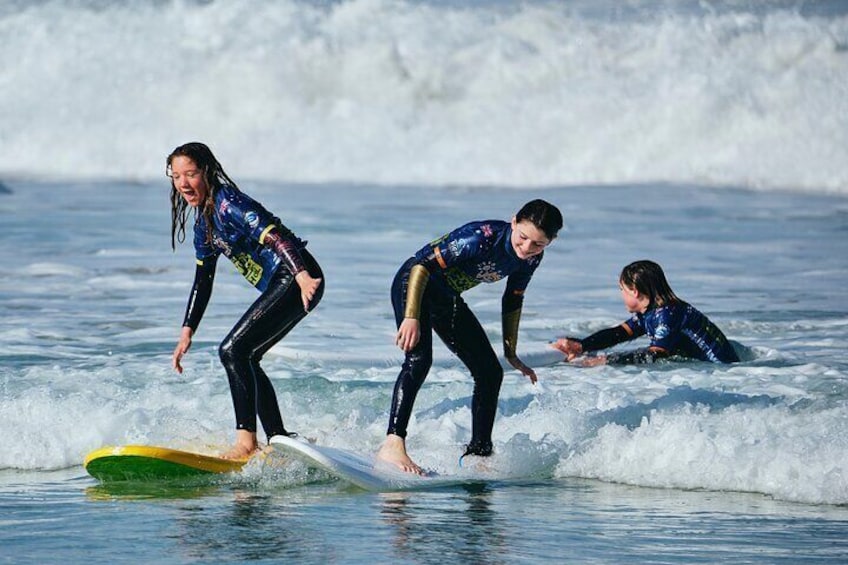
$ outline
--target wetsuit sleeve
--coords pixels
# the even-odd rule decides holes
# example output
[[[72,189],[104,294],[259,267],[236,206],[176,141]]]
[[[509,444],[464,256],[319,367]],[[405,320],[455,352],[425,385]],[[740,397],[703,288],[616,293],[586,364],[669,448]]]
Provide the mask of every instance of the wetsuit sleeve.
[[[422,299],[430,274],[426,267],[417,263],[411,268],[407,286],[406,301],[404,313],[404,318],[410,318],[419,319],[420,315]]]
[[[409,270],[409,279],[406,289],[406,304],[403,310],[403,317],[419,319],[421,315],[421,302],[424,296],[424,290],[427,286],[431,274],[448,267],[444,255],[439,247],[439,242],[448,239],[451,233],[425,246],[414,255],[418,262]]]
[[[599,331],[579,341],[584,352],[589,352],[596,351],[608,348],[620,343],[634,339],[640,335],[626,322],[617,326]]]
[[[282,233],[275,225],[270,225],[259,237],[259,243],[271,249],[281,260],[292,274],[296,275],[305,269],[304,261],[294,240]]]
[[[418,264],[425,268],[430,273],[434,273],[440,270],[447,269],[448,265],[445,259],[446,254],[442,252],[439,245],[425,247],[416,254]]]
[[[194,283],[191,290],[182,325],[189,327],[195,332],[202,318],[211,296],[213,285],[218,255],[213,255],[204,259],[198,259],[197,264]]]
[[[659,359],[669,356],[668,351],[657,347],[649,347],[623,353],[615,353],[606,356],[607,364],[614,365],[639,364],[646,364],[653,363]]]
[[[524,294],[524,290],[512,290],[508,287],[502,298],[502,327],[504,355],[508,358],[512,358],[516,356],[518,333]]]

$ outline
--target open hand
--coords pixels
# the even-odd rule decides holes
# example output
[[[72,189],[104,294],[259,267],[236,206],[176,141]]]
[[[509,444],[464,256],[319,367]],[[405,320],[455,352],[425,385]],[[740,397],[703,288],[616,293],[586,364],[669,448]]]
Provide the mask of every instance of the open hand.
[[[310,304],[322,281],[322,278],[313,278],[306,270],[302,270],[297,274],[295,278],[301,290],[301,296],[305,312],[308,312]]]
[[[418,319],[414,318],[405,318],[401,324],[396,335],[396,345],[405,352],[412,350],[417,344],[420,338],[420,323]]]
[[[181,360],[184,354],[187,353],[191,346],[193,331],[190,327],[184,326],[182,329],[180,338],[172,356],[172,366],[180,375],[183,371],[183,367],[181,365]]]
[[[603,355],[598,355],[596,356],[586,356],[575,358],[571,363],[578,366],[585,367],[592,367],[602,365],[607,363],[607,358]]]
[[[537,376],[534,370],[525,364],[517,357],[508,357],[507,360],[514,368],[530,379],[531,384],[537,384]]]
[[[555,342],[551,343],[551,347],[560,351],[566,356],[566,361],[571,361],[582,354],[583,352],[582,344],[576,339],[566,337],[557,339]]]

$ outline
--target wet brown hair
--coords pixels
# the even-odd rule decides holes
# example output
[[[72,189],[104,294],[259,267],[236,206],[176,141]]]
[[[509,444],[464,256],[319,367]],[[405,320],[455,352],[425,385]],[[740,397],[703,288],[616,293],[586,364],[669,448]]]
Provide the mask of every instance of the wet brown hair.
[[[559,231],[563,225],[563,218],[561,213],[557,207],[541,199],[535,199],[525,204],[516,215],[516,222],[520,222],[524,220],[530,221],[535,227],[544,232],[547,238],[551,241],[556,238]]]
[[[207,145],[199,142],[191,142],[176,147],[168,156],[166,162],[166,176],[171,177],[172,173],[172,162],[175,157],[185,157],[193,161],[197,167],[202,173],[208,190],[205,201],[198,208],[200,214],[205,218],[207,226],[207,240],[211,242],[214,208],[214,196],[218,189],[225,184],[238,190],[237,186],[226,173]],[[176,249],[176,241],[182,243],[185,239],[186,224],[189,205],[179,193],[171,179],[171,237],[172,249]]]
[[[650,303],[649,307],[657,307],[674,302],[680,301],[671,288],[660,265],[650,260],[640,260],[629,264],[622,269],[620,276],[620,283],[630,288],[634,288],[641,294],[649,298]]]

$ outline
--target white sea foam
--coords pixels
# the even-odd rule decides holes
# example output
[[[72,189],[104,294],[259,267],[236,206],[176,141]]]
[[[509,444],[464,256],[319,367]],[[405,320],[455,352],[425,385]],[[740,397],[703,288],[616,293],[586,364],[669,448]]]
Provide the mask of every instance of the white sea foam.
[[[147,179],[161,175],[166,151],[187,140],[202,139],[240,176],[275,180],[532,186],[601,183],[671,182],[845,192],[848,181],[848,17],[836,2],[809,6],[779,0],[766,3],[627,2],[416,2],[405,0],[190,2],[177,0],[151,3],[13,2],[0,12],[0,176]]]
[[[646,416],[634,430],[614,423],[604,426],[587,446],[561,461],[558,472],[561,476],[581,476],[637,485],[674,488],[763,492],[781,499],[815,503],[845,504],[848,500],[848,479],[845,475],[844,459],[848,453],[847,429],[842,408],[810,413],[799,413],[786,406],[753,409],[730,407],[718,413],[710,413],[709,407],[688,405],[671,412],[655,411]]]

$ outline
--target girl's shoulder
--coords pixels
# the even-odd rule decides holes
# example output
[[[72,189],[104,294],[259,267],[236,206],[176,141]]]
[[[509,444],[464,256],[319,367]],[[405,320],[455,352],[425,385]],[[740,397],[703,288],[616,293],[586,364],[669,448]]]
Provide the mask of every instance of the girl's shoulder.
[[[453,231],[457,232],[476,233],[484,237],[491,237],[503,231],[510,224],[501,220],[476,220],[467,223],[459,227]]]
[[[215,192],[214,199],[217,207],[225,203],[230,205],[243,199],[244,195],[242,192],[233,186],[224,184],[219,187]]]
[[[504,230],[504,223],[508,228],[509,224],[496,220],[479,220],[466,223],[452,230],[443,236],[432,241],[429,245],[459,245],[464,248],[469,244],[476,241],[483,245],[483,248],[490,248],[500,237]]]
[[[669,312],[682,311],[690,309],[695,309],[687,302],[679,299],[677,300],[671,301],[661,305],[653,307],[648,311],[667,311]]]
[[[688,303],[682,300],[678,300],[648,309],[643,316],[647,319],[654,321],[669,321],[684,318],[693,313],[699,313],[696,309]]]
[[[230,185],[223,185],[215,192],[215,200],[216,212],[220,218],[237,219],[247,215],[252,212],[258,212],[262,211],[261,206],[246,194],[237,188]]]

